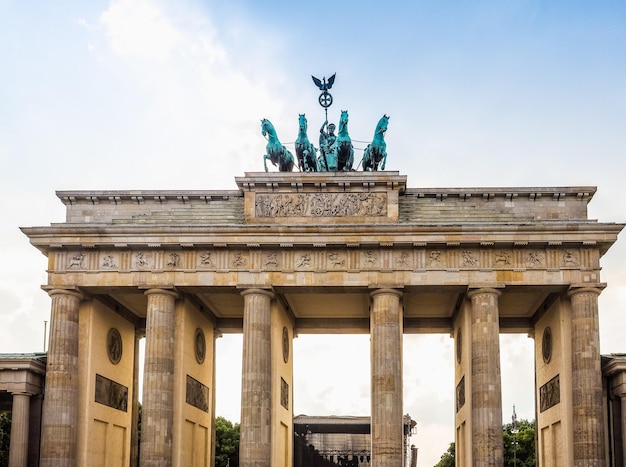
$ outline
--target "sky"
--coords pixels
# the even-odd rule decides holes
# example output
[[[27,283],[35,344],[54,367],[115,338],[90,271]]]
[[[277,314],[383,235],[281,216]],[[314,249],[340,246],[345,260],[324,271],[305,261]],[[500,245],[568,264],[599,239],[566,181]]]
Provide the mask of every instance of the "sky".
[[[234,177],[263,169],[264,144],[259,119],[270,118],[286,146],[296,139],[298,113],[307,113],[311,140],[325,118],[311,76],[322,77],[337,73],[328,120],[337,122],[341,109],[349,109],[351,138],[369,142],[377,121],[384,114],[389,115],[387,168],[407,176],[408,187],[539,186],[595,185],[599,188],[589,207],[590,217],[603,222],[626,222],[626,196],[623,191],[626,161],[626,2],[609,0],[592,2],[545,0],[471,1],[338,1],[334,2],[157,0],[71,1],[0,0],[0,210],[0,353],[42,351],[45,320],[49,320],[50,300],[40,287],[45,281],[46,258],[30,245],[18,227],[47,225],[64,220],[64,207],[55,195],[55,190],[172,189],[236,189]],[[294,404],[296,413],[369,415],[369,336],[299,336],[294,342]],[[433,466],[453,439],[453,341],[447,334],[404,337],[404,411],[417,420],[417,433],[411,441],[419,448],[419,466]],[[626,352],[626,322],[621,315],[626,296],[626,242],[620,239],[602,260],[602,280],[609,285],[600,297],[601,352]],[[504,421],[509,421],[514,403],[520,418],[534,419],[532,341],[525,335],[501,336]],[[239,420],[241,335],[227,335],[218,340],[217,413],[233,420]]]

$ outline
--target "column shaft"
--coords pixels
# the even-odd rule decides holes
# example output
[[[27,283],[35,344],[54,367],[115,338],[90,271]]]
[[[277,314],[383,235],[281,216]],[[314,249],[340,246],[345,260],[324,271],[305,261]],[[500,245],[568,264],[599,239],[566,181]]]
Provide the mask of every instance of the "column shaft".
[[[78,329],[79,307],[82,295],[74,291],[54,289],[49,292],[52,299],[49,348],[47,358],[45,396],[43,406],[40,463],[41,467],[72,467],[76,465],[76,452],[78,401],[78,344],[79,336]]]
[[[470,291],[468,295],[471,300],[472,307],[471,334],[471,385],[473,466],[503,466],[502,404],[499,339],[499,320],[498,297],[501,293],[496,289],[485,288]]]
[[[402,366],[402,311],[400,302],[402,293],[391,289],[380,289],[371,293],[372,301],[370,317],[371,349],[371,407],[372,467],[395,467],[403,465],[403,389]]]
[[[241,414],[240,436],[240,462],[242,466],[251,467],[269,467],[271,459],[271,314],[270,305],[273,293],[255,288],[242,292],[244,300],[243,345]]]
[[[139,419],[139,368],[140,342],[141,338],[145,336],[145,329],[135,330],[134,347],[133,370],[133,384],[132,389],[133,395],[131,407],[132,413],[130,465],[133,467],[137,466],[139,458],[138,417]]]
[[[626,466],[626,394],[624,395],[620,395],[621,409],[621,434],[622,456],[623,460],[622,461],[623,465]],[[617,443],[617,440],[614,442]]]
[[[12,414],[9,454],[9,467],[26,467],[28,459],[29,423],[30,395],[27,394],[13,393]]]
[[[603,417],[601,363],[599,343],[598,304],[597,297],[602,290],[595,288],[571,289],[570,294],[572,317],[571,331],[572,337],[572,394],[574,441],[574,466],[605,466],[604,424]]]
[[[142,466],[151,467],[162,467],[171,466],[172,460],[174,370],[175,300],[178,296],[172,291],[160,289],[151,289],[146,292],[148,299],[146,326],[146,340],[144,365],[142,423],[140,458]]]

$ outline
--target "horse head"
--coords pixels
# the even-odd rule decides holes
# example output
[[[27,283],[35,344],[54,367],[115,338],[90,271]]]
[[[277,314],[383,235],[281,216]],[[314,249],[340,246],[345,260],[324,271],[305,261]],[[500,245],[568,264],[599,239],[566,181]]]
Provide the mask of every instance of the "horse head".
[[[267,119],[263,118],[262,120],[261,118],[261,132],[263,136],[266,136],[268,131],[268,126],[272,124]]]
[[[300,132],[305,133],[306,133],[307,129],[307,120],[305,116],[305,114],[299,114],[299,128]]]
[[[379,121],[377,125],[376,132],[378,134],[384,135],[388,128],[389,116],[388,117],[385,113]]]
[[[348,120],[348,111],[346,110],[341,110],[341,116],[339,122],[339,128],[338,132],[340,133],[345,132],[347,133],[348,129],[347,130]]]

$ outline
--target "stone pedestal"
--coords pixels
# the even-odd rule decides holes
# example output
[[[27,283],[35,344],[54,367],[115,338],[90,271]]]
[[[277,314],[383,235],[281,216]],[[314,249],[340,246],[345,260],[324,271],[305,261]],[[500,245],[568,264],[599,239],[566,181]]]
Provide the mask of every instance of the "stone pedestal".
[[[372,301],[370,317],[371,329],[371,411],[372,467],[396,467],[402,465],[403,459],[403,418],[402,341],[403,328],[402,323],[401,292],[390,289],[380,289],[371,293]]]
[[[240,439],[240,465],[248,467],[269,467],[271,458],[271,315],[270,304],[273,294],[269,291],[258,289],[250,289],[242,292],[244,299],[242,385]]]
[[[598,296],[602,290],[598,288],[576,288],[569,291],[571,303],[572,367],[572,401],[574,436],[573,440],[574,450],[574,466],[605,466],[604,422],[603,417],[601,364],[599,341],[598,306]]]
[[[160,289],[152,289],[145,292],[148,298],[146,325],[146,338],[143,391],[142,426],[140,457],[142,466],[166,467],[172,465],[173,410],[174,404],[174,358],[175,302],[177,294],[171,291]]]
[[[40,465],[44,467],[72,467],[76,465],[77,416],[78,412],[78,329],[79,307],[83,295],[69,290],[53,289],[49,293],[52,299],[50,330],[50,341],[47,359],[45,398],[43,408]]]
[[[471,363],[472,439],[473,461],[474,465],[499,467],[503,465],[502,405],[499,342],[499,319],[498,298],[501,292],[491,288],[482,288],[470,291],[468,295],[471,300]]]
[[[27,465],[28,457],[29,426],[30,395],[22,393],[13,393],[12,410],[12,416],[9,458],[9,467],[24,467]]]

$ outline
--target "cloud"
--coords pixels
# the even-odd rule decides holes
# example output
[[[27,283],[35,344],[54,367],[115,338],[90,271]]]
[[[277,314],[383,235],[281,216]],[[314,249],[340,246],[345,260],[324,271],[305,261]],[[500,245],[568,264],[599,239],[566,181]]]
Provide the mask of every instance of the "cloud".
[[[153,1],[149,0],[118,0],[111,3],[110,8],[101,14],[102,21],[107,28],[107,33],[112,47],[116,54],[127,59],[148,59],[165,60],[169,58],[175,48],[183,40],[181,35]]]

